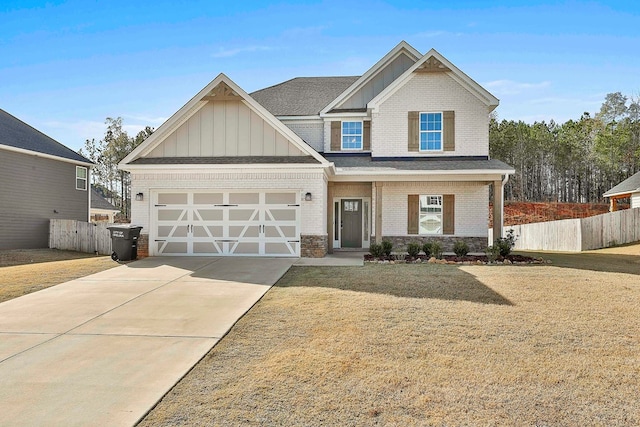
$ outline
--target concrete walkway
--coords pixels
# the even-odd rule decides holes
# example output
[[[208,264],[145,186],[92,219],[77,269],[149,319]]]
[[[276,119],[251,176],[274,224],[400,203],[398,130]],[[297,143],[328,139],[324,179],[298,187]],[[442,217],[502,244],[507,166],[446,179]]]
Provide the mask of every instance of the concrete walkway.
[[[242,315],[248,311],[289,268],[296,259],[268,258],[146,258],[145,259],[53,287],[0,304],[0,426],[83,426],[90,425],[129,426],[134,424],[221,339]]]

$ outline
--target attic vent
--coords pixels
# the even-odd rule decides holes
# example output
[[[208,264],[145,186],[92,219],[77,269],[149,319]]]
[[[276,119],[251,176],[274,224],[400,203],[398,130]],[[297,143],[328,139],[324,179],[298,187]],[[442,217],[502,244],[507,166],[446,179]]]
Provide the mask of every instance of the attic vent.
[[[442,72],[451,71],[450,69],[437,59],[435,57],[431,56],[420,66],[415,70],[418,72]]]
[[[205,96],[201,99],[204,101],[236,101],[241,99],[240,95],[239,95],[224,82],[220,82],[219,84],[210,91],[208,95]]]

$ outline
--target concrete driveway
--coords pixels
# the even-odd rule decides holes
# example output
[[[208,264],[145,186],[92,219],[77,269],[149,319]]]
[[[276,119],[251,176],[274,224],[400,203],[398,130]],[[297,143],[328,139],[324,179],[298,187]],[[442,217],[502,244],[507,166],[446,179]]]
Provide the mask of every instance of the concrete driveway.
[[[289,268],[296,259],[268,258],[172,258],[148,258],[53,287],[0,304],[0,425],[14,426],[71,425],[97,425],[122,426],[133,425],[222,338],[241,316],[249,310]]]

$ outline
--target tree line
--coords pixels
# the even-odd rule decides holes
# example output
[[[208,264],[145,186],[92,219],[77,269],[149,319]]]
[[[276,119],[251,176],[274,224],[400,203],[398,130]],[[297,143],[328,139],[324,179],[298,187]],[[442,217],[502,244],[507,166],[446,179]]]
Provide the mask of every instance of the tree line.
[[[149,126],[137,133],[135,137],[130,137],[123,127],[123,121],[122,117],[112,118],[108,117],[105,121],[106,129],[104,137],[98,141],[86,139],[84,147],[78,152],[96,164],[92,169],[92,186],[104,197],[120,210],[123,218],[130,218],[131,197],[129,172],[117,169],[118,163],[153,133],[154,129]]]
[[[520,201],[551,201],[581,203],[604,202],[602,194],[623,180],[640,170],[640,98],[628,97],[619,92],[607,94],[598,114],[592,117],[587,111],[577,120],[570,120],[561,124],[554,121],[529,124],[521,121],[499,121],[494,115],[489,122],[490,158],[499,159],[514,167],[516,172],[505,186],[505,199]]]

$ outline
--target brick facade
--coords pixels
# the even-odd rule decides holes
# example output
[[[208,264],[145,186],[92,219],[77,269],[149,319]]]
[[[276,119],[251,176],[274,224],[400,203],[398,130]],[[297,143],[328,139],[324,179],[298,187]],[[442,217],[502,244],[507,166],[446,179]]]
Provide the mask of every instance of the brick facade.
[[[320,258],[324,257],[327,253],[328,249],[328,235],[301,235],[301,257],[312,258]]]
[[[149,256],[148,247],[149,242],[149,238],[148,234],[140,234],[140,235],[137,241],[137,258],[139,259],[144,258]]]

